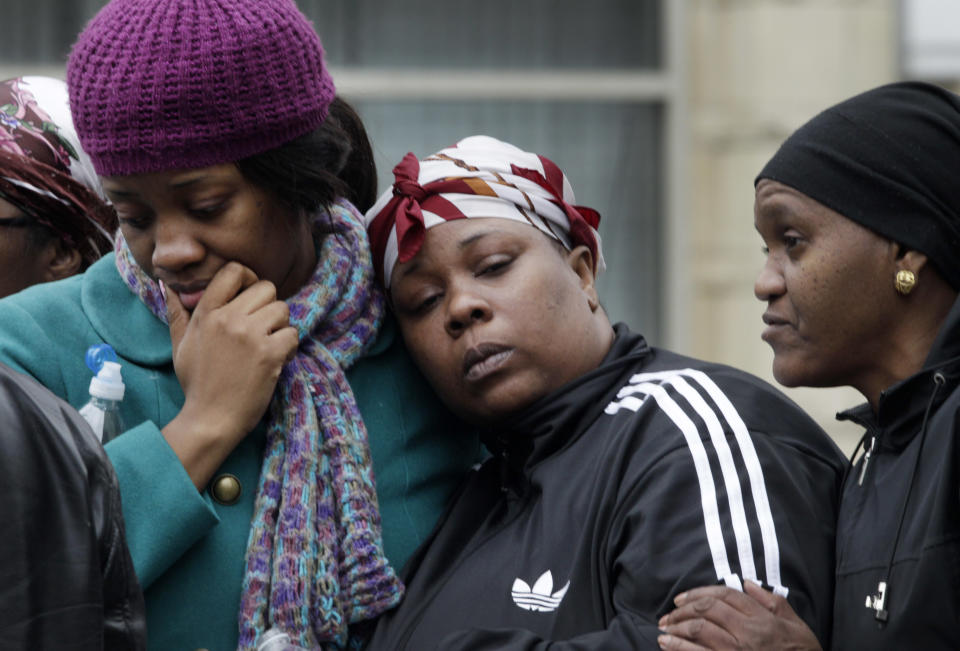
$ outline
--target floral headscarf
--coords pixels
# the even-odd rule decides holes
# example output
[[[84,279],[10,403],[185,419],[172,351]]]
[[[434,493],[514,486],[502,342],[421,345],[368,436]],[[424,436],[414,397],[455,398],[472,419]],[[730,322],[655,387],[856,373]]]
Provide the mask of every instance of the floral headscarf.
[[[35,222],[50,228],[65,243],[79,250],[86,266],[110,250],[112,237],[117,227],[116,214],[106,202],[98,179],[91,162],[81,148],[71,122],[66,86],[63,81],[44,77],[21,77],[0,81],[0,197],[22,211],[27,216],[13,225],[24,225]]]

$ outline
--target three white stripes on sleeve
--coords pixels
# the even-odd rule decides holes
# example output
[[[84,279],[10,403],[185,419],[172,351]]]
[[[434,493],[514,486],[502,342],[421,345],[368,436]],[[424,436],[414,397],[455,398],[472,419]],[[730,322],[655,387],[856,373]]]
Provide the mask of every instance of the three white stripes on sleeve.
[[[740,450],[747,472],[764,550],[766,583],[777,594],[786,597],[789,590],[781,584],[779,561],[779,547],[762,470],[751,438],[745,424],[733,404],[710,377],[701,371],[690,368],[666,371],[636,374],[605,409],[606,414],[613,414],[622,409],[637,411],[645,400],[638,396],[651,397],[682,433],[691,452],[698,477],[707,538],[717,577],[729,587],[742,590],[741,578],[731,570],[723,537],[715,481],[698,427],[663,385],[670,385],[687,401],[706,425],[710,441],[717,453],[732,520],[742,578],[762,583],[757,576],[740,479],[720,419],[726,420]],[[691,381],[699,385],[714,402],[712,407],[692,385]]]

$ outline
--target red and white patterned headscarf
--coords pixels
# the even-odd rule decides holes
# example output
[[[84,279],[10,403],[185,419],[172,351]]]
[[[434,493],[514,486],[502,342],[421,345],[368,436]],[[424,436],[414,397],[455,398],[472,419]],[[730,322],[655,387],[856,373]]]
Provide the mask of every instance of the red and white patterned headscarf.
[[[392,273],[396,263],[409,261],[417,254],[424,240],[426,229],[455,219],[470,218],[504,218],[529,224],[570,249],[582,244],[588,246],[593,254],[596,274],[605,268],[598,231],[600,216],[594,209],[576,205],[571,185],[561,169],[546,157],[525,151],[489,136],[478,135],[469,137],[422,160],[408,153],[394,169],[395,182],[364,216],[378,276],[385,287],[390,287]]]

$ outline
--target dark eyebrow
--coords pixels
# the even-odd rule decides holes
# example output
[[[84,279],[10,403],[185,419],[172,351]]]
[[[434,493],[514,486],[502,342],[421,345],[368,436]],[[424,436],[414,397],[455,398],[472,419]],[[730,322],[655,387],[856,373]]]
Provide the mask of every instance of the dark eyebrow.
[[[789,205],[790,204],[778,195],[764,202],[763,207],[758,216],[777,223],[795,216],[795,210]]]
[[[483,238],[497,233],[500,231],[483,231],[473,234],[457,242],[457,248],[461,250],[466,248]],[[412,260],[409,265],[399,273],[399,278],[401,279],[418,271],[421,263],[417,260]]]
[[[477,241],[485,237],[495,233],[495,231],[482,231],[471,235],[460,241],[457,244],[458,249],[462,249],[466,248]]]
[[[103,188],[104,192],[108,195],[119,197],[135,197],[139,195],[135,192],[116,189],[112,189],[104,185]]]
[[[211,177],[205,174],[195,174],[195,175],[183,177],[178,177],[174,179],[168,184],[168,188],[173,189],[182,189],[207,180]],[[139,193],[135,191],[109,188],[105,183],[102,188],[109,195],[126,198],[129,197],[138,197]]]
[[[190,177],[177,179],[172,180],[168,185],[169,188],[174,189],[180,189],[200,182],[206,180],[206,175],[198,175]]]
[[[406,277],[411,274],[415,273],[419,268],[420,264],[418,260],[415,259],[410,262],[409,266],[408,266],[400,272],[399,277],[401,279]],[[390,283],[393,284],[393,281]]]

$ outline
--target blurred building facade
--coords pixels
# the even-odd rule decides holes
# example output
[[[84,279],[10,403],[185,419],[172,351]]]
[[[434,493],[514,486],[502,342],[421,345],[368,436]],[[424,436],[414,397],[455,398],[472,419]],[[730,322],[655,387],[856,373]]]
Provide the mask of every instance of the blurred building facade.
[[[692,262],[688,321],[698,325],[691,330],[688,348],[693,354],[740,366],[772,381],[772,352],[759,338],[763,325],[760,319],[765,307],[753,296],[753,281],[762,264],[761,241],[753,229],[753,178],[791,132],[822,109],[855,93],[900,78],[899,3],[891,0],[691,0],[688,4],[689,171],[690,185],[688,213],[690,229],[689,258]],[[861,395],[850,389],[798,389],[786,391],[831,432],[846,451],[852,451],[862,430],[855,425],[834,421],[835,412],[862,402]]]
[[[605,303],[614,320],[626,320],[659,345],[744,368],[770,380],[771,351],[760,341],[762,304],[753,297],[753,281],[763,259],[752,222],[753,178],[787,134],[823,108],[855,93],[911,74],[954,86],[960,61],[960,30],[936,14],[956,10],[956,0],[591,0],[492,0],[481,4],[462,0],[297,0],[321,33],[339,91],[358,106],[374,141],[382,186],[393,180],[389,168],[409,150],[423,156],[471,133],[488,133],[553,158],[571,177],[580,202],[597,208],[604,215],[601,230],[610,271],[600,284]],[[31,72],[61,76],[70,41],[104,0],[5,0],[0,22],[0,78]],[[839,389],[787,391],[851,451],[859,429],[834,422],[833,413],[861,401],[855,391]]]

